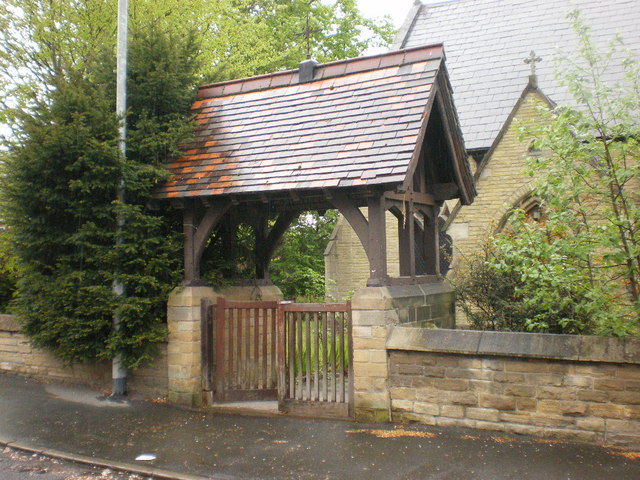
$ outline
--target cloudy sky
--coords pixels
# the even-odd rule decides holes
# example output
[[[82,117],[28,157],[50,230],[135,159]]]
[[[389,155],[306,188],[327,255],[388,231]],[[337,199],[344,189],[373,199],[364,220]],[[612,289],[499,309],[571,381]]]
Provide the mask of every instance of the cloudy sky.
[[[397,29],[399,28],[414,2],[414,0],[358,0],[358,6],[363,15],[367,17],[382,17],[385,15],[390,15]]]
[[[396,28],[399,28],[402,24],[415,0],[358,0],[358,7],[363,14],[368,17],[381,17],[388,14],[392,19]],[[423,4],[436,3],[440,3],[447,0],[421,0]]]

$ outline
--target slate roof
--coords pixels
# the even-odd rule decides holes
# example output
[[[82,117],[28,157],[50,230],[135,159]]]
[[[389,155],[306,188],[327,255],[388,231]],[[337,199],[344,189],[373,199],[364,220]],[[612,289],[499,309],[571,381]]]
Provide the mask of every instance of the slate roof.
[[[368,186],[404,182],[411,161],[419,148],[419,137],[434,82],[444,59],[443,46],[434,45],[371,56],[321,64],[316,67],[314,81],[299,84],[298,70],[277,73],[200,87],[198,99],[191,107],[197,122],[196,137],[186,147],[185,155],[169,163],[170,179],[156,191],[155,197],[167,198],[343,187]]]
[[[570,97],[554,80],[554,55],[559,48],[566,50],[576,47],[576,37],[566,18],[567,12],[578,6],[591,30],[592,38],[598,46],[606,46],[616,32],[623,37],[627,47],[640,54],[640,0],[450,0],[442,3],[425,5],[412,9],[392,48],[413,47],[436,42],[443,43],[447,53],[447,65],[466,146],[470,149],[488,149],[528,82],[530,67],[523,62],[532,49],[544,59],[537,66],[539,88],[555,103],[567,103]],[[612,80],[621,78],[622,68],[615,58],[605,78]]]

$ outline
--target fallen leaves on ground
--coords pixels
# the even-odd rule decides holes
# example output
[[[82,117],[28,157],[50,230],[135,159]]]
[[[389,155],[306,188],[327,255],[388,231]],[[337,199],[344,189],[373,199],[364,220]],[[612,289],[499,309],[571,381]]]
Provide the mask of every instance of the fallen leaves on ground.
[[[436,436],[436,434],[432,433],[401,429],[388,430],[378,429],[362,429],[358,430],[347,430],[346,433],[366,433],[381,438],[413,437],[428,438],[432,438]]]

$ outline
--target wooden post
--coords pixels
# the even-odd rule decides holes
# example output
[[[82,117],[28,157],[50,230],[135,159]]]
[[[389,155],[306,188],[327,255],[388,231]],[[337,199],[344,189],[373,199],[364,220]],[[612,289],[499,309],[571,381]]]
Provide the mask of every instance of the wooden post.
[[[202,373],[202,384],[206,402],[204,403],[211,403],[212,383],[212,374],[214,370],[213,339],[213,305],[210,299],[203,298],[201,301],[201,351]]]
[[[199,278],[199,262],[196,262],[195,257],[195,234],[196,230],[195,219],[195,213],[192,205],[188,204],[185,208],[183,215],[184,249],[184,259],[185,283],[189,285]]]
[[[439,275],[440,271],[439,267],[440,263],[439,254],[439,235],[438,220],[437,216],[438,212],[437,208],[432,207],[429,212],[428,216],[425,215],[425,245],[424,245],[426,265],[426,275]]]
[[[386,241],[385,212],[385,204],[383,195],[377,195],[368,199],[368,241],[370,254],[369,258],[370,268],[370,280],[377,281],[387,278]]]
[[[405,215],[401,215],[397,217],[398,224],[399,256],[399,270],[400,276],[410,276],[410,257],[409,253],[410,247],[408,231],[405,221]]]
[[[416,251],[415,244],[416,246],[415,237],[415,209],[411,191],[409,197],[409,204],[408,209],[407,216],[405,220],[408,230],[408,239],[409,249],[408,253],[409,257],[409,276],[415,277],[416,273]]]
[[[218,297],[216,308],[216,322],[215,326],[216,334],[216,344],[215,348],[216,362],[216,368],[215,372],[216,382],[216,392],[215,396],[218,401],[224,401],[225,375],[225,299],[222,297]],[[232,349],[231,344],[229,341],[229,351],[230,367],[231,369]],[[229,330],[230,332],[233,326],[230,321]]]
[[[286,340],[285,331],[285,315],[280,302],[278,302],[277,313],[275,320],[277,324],[276,344],[277,346],[277,361],[278,383],[277,381],[278,399],[279,403],[282,403],[285,398],[287,389],[286,378],[286,365],[285,344]],[[291,341],[289,341],[289,355],[293,357],[293,352],[291,349]],[[289,334],[291,337],[291,329]],[[294,375],[291,372],[290,375]]]

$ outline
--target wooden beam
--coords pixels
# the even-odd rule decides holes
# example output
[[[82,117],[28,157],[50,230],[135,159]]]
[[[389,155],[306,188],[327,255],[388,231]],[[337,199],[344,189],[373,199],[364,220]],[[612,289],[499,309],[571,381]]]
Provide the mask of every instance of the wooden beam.
[[[207,241],[213,229],[220,220],[229,209],[231,204],[227,201],[214,202],[206,211],[199,223],[196,222],[196,203],[185,204],[183,218],[184,246],[184,258],[185,280],[185,284],[195,284],[199,282],[200,278],[200,262]]]
[[[371,260],[369,245],[369,223],[363,214],[347,196],[336,192],[330,193],[327,190],[326,194],[328,199],[334,206],[346,219],[357,235],[364,249],[369,261]]]
[[[383,279],[387,277],[387,262],[385,208],[384,193],[368,199],[368,221],[369,225],[368,232],[368,237],[370,256],[369,260],[370,272],[370,279]]]
[[[402,215],[397,216],[398,224],[399,255],[399,272],[401,276],[410,276],[410,257],[409,253],[410,247],[408,231],[405,221],[405,216]]]
[[[439,267],[440,262],[439,255],[439,233],[437,212],[435,209],[429,219],[425,218],[424,232],[425,236],[424,241],[424,249],[426,265],[426,269],[425,274],[438,276],[440,274]]]
[[[217,201],[211,203],[211,206],[207,208],[203,217],[197,227],[194,238],[194,260],[199,264],[207,242],[214,228],[231,207],[231,202],[227,201]]]
[[[409,261],[408,259],[409,269],[408,274],[412,277],[416,275],[416,263],[415,240],[415,208],[413,202],[410,201],[406,220],[405,218],[406,227],[408,230],[408,235],[407,243],[408,241]]]
[[[196,264],[195,259],[195,244],[194,240],[196,229],[194,208],[186,208],[183,213],[184,252],[184,274],[186,283],[190,284],[199,279],[199,265]]]
[[[433,195],[424,193],[416,192],[411,190],[407,190],[404,194],[397,193],[393,193],[389,192],[385,193],[385,199],[403,202],[412,200],[414,204],[432,206],[436,205],[436,201]]]

